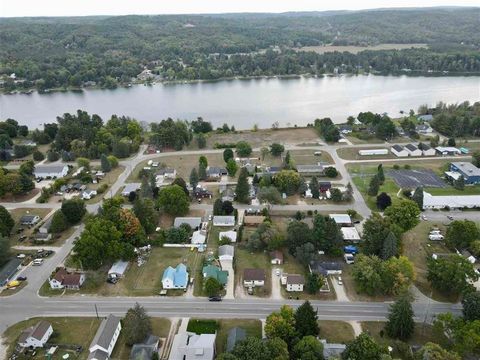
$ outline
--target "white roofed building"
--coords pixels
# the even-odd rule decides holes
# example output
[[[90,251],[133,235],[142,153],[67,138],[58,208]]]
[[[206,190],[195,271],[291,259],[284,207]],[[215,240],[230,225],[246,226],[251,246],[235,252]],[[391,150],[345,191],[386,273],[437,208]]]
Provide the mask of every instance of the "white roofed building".
[[[480,195],[466,195],[444,196],[434,196],[429,193],[424,192],[423,205],[423,209],[442,209],[447,207],[451,209],[472,208],[480,207]]]
[[[339,230],[341,230],[343,238],[346,241],[357,242],[361,240],[361,239],[360,235],[355,227],[343,227]]]

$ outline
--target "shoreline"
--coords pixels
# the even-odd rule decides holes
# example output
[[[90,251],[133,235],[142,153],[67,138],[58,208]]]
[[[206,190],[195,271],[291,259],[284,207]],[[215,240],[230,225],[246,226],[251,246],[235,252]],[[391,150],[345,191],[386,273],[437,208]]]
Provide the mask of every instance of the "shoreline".
[[[389,72],[351,73],[347,73],[337,74],[329,73],[317,75],[311,74],[270,75],[250,76],[243,76],[227,77],[216,79],[171,80],[140,81],[136,82],[118,84],[116,88],[110,88],[98,86],[76,87],[59,88],[47,89],[41,92],[33,88],[26,89],[21,91],[17,90],[6,92],[0,89],[0,96],[19,95],[29,95],[36,93],[43,95],[48,95],[54,93],[80,93],[86,90],[108,90],[112,91],[121,88],[127,89],[135,86],[172,85],[185,85],[201,83],[211,83],[235,81],[243,81],[269,79],[279,79],[283,80],[309,78],[321,79],[327,77],[335,77],[372,76],[384,76],[401,77],[401,76],[414,77],[480,77],[480,72],[463,72],[459,73],[441,72],[433,72],[413,71],[400,71],[396,73]]]

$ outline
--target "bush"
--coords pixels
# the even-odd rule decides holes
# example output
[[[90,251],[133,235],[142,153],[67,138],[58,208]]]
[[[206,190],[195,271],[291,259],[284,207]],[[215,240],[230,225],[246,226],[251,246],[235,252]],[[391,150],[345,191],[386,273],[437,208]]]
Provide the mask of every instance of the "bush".
[[[108,188],[108,184],[105,183],[100,186],[99,187],[97,190],[97,194],[101,194],[105,192]]]
[[[328,178],[333,178],[337,177],[338,173],[338,172],[335,167],[330,167],[332,166],[325,168],[325,176],[330,177]]]
[[[40,151],[36,150],[33,153],[33,160],[38,161],[43,161],[45,159],[45,155]]]
[[[192,332],[198,334],[215,334],[219,327],[217,321],[213,320],[190,319],[187,327],[187,331]]]
[[[60,157],[59,153],[51,150],[50,149],[47,153],[47,160],[50,162],[54,162],[59,160],[60,158]]]

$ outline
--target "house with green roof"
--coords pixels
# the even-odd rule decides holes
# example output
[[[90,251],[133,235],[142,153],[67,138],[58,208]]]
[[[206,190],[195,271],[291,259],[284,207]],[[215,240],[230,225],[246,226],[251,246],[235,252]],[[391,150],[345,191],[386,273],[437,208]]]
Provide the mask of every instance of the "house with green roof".
[[[203,267],[202,271],[204,279],[210,278],[210,277],[214,278],[222,285],[226,285],[228,281],[228,271],[221,270],[218,266],[210,265],[208,265]]]

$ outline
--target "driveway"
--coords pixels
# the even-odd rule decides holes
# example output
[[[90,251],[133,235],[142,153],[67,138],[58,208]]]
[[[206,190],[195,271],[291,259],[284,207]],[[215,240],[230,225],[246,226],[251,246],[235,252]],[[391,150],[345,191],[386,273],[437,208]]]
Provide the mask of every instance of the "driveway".
[[[232,261],[227,261],[223,260],[225,261],[221,261],[221,264],[222,270],[228,271],[228,281],[226,285],[226,294],[224,298],[227,299],[234,299],[234,287],[235,279],[234,272],[232,264]]]
[[[345,291],[344,285],[339,285],[337,279],[339,277],[335,276],[331,276],[330,278],[336,293],[337,301],[345,302],[349,302],[350,301]]]
[[[281,292],[281,287],[280,276],[275,275],[275,271],[280,268],[277,268],[272,268],[271,273],[272,290],[270,298],[274,299],[279,300],[283,299]],[[282,270],[280,269],[280,270],[282,274]]]

